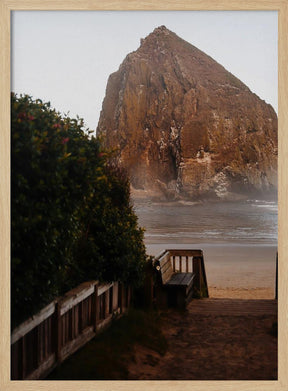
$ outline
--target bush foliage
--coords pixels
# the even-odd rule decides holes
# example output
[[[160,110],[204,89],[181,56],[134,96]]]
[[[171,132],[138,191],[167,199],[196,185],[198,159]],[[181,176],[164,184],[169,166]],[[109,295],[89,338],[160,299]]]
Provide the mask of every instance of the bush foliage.
[[[125,172],[116,166],[109,164],[109,153],[102,150],[100,140],[84,131],[82,118],[73,119],[61,115],[41,100],[34,101],[31,97],[12,94],[11,99],[11,241],[11,293],[12,325],[16,324],[37,311],[46,304],[65,291],[84,281],[95,279],[102,281],[118,280],[125,283],[140,284],[146,256],[143,241],[143,231],[138,225],[130,200],[129,181]]]

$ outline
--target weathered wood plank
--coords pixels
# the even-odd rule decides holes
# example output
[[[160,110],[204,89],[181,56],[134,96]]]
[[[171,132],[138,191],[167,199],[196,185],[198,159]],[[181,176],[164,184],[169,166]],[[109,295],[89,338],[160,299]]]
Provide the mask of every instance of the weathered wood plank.
[[[86,284],[88,283],[82,284],[76,289],[69,291],[61,301],[60,300],[61,306],[61,315],[65,314],[68,311],[73,307],[84,300],[89,296],[93,294],[94,290],[95,282],[91,283],[88,284],[90,285]]]
[[[110,289],[111,286],[113,286],[113,283],[108,283],[110,284],[102,284],[98,286],[98,296],[102,295],[105,292]]]
[[[113,286],[113,296],[112,309],[113,311],[117,311],[118,307],[118,282],[116,282]]]
[[[103,329],[108,326],[112,319],[112,315],[109,315],[107,318],[100,321],[97,326],[97,331],[99,331]]]
[[[99,305],[98,300],[99,302],[98,295],[98,287],[96,284],[95,286],[92,303],[92,319],[94,327],[94,331],[96,331],[97,327],[97,324],[99,319],[98,312],[98,307]]]
[[[109,304],[110,292],[110,288],[104,293],[105,295],[105,317],[106,319],[109,315]]]
[[[29,333],[30,331],[41,323],[55,312],[55,301],[54,301],[44,308],[37,314],[33,316],[13,330],[11,337],[11,344],[15,344],[14,343],[25,335]]]
[[[182,283],[184,285],[185,285],[189,286],[194,279],[195,278],[195,274],[193,273],[185,273]]]
[[[170,257],[170,253],[171,252],[167,251],[160,257],[158,258],[160,259],[158,259],[160,263],[162,262],[166,262],[169,258]]]
[[[166,271],[165,273],[161,273],[162,281],[163,284],[165,285],[171,278],[173,274],[172,267],[171,269]]]
[[[203,251],[199,249],[200,250],[196,249],[182,249],[169,249],[169,252],[171,256],[199,256],[197,257],[203,256]]]
[[[177,274],[173,274],[171,278],[165,285],[182,285],[182,282],[184,278],[184,274],[182,273],[175,273]]]
[[[161,258],[159,258],[159,263],[161,267],[165,267],[164,266],[169,260],[170,262],[170,254],[171,253],[167,252],[166,253],[165,252]]]
[[[55,354],[51,354],[45,361],[41,363],[41,365],[27,376],[25,380],[35,380],[43,378],[45,378],[46,374],[47,376],[51,370],[52,370],[56,363],[56,356]]]
[[[167,304],[185,307],[194,294],[199,292],[200,295],[204,297],[209,297],[204,264],[203,253],[202,249],[170,249],[163,252],[154,260],[154,266],[159,273],[159,278],[161,275],[162,289],[161,286],[157,287],[157,302],[163,302],[163,296],[166,289],[166,300]],[[168,260],[170,257],[170,263]],[[175,291],[173,294],[173,288]]]
[[[21,375],[22,379],[24,379],[26,375],[26,364],[27,366],[26,359],[26,340],[25,335],[21,340],[22,344],[21,345],[21,351],[22,365],[21,367],[22,371]]]
[[[159,263],[161,273],[162,283],[165,284],[171,277],[173,273],[172,265],[171,264],[170,254],[171,253],[167,252],[160,257],[158,261]]]
[[[61,355],[62,337],[62,325],[60,313],[60,307],[57,302],[56,308],[55,325],[56,336],[55,341],[56,345],[55,348],[56,354],[56,358],[57,360],[61,360]]]
[[[184,286],[188,286],[193,280],[195,276],[194,273],[177,273],[172,276],[172,278],[165,284],[167,285]]]
[[[66,358],[72,354],[91,339],[95,336],[95,332],[93,326],[86,328],[77,338],[69,342],[64,346],[62,347],[61,352],[61,361],[65,360],[65,358]]]
[[[169,258],[165,260],[165,263],[163,260],[160,264],[161,272],[164,273],[170,269],[171,269],[171,263],[170,258]]]
[[[33,317],[25,322],[14,330],[11,337],[12,371],[12,379],[39,379],[58,363],[62,361],[94,336],[96,331],[108,325],[112,318],[113,312],[124,312],[130,303],[131,299],[132,290],[116,282],[99,285],[97,281],[91,281],[81,285],[70,291],[63,297],[54,301]]]

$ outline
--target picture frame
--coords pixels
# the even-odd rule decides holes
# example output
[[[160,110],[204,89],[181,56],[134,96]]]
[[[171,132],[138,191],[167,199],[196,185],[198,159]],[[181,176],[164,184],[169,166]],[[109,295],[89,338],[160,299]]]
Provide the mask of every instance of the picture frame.
[[[288,0],[229,0],[216,1],[212,0],[160,0],[154,1],[118,0],[111,1],[95,0],[84,1],[70,0],[1,0],[0,17],[1,30],[0,39],[1,54],[0,91],[1,96],[0,115],[1,132],[0,153],[1,162],[0,167],[0,242],[1,265],[0,282],[0,299],[1,307],[0,328],[1,332],[0,345],[0,389],[4,391],[9,390],[84,390],[134,390],[136,386],[138,391],[147,390],[201,390],[264,390],[288,390],[288,327],[287,323],[288,299],[288,263],[286,239],[288,235],[288,189],[287,185],[288,149],[288,92]],[[10,282],[10,71],[11,67],[10,52],[10,13],[17,10],[110,10],[166,10],[227,10],[231,11],[244,10],[277,10],[278,14],[279,87],[278,92],[279,99],[278,122],[279,148],[278,167],[279,188],[278,192],[279,222],[278,248],[279,260],[278,272],[279,276],[278,313],[279,337],[278,348],[278,381],[139,381],[75,381],[71,382],[49,381],[10,381],[10,311],[9,306]]]

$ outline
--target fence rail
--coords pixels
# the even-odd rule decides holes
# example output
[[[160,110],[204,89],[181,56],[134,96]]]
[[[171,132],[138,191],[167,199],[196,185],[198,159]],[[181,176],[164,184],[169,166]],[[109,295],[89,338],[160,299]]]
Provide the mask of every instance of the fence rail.
[[[208,287],[205,268],[203,251],[196,249],[171,249],[162,251],[156,258],[154,262],[165,256],[170,260],[173,272],[193,273],[195,274],[193,291],[194,289],[193,297],[209,297]],[[162,287],[156,287],[154,293],[151,287],[150,292],[151,290],[150,296],[152,301],[152,296],[156,301],[163,302],[163,296]]]
[[[97,332],[111,322],[114,315],[124,313],[131,304],[131,288],[116,282],[108,284],[101,284],[97,281],[83,283],[60,298],[52,302],[37,314],[23,323],[14,330],[11,336],[11,380],[30,380],[43,378],[56,366],[94,337]]]
[[[94,337],[97,332],[110,323],[114,315],[124,313],[130,305],[132,292],[131,287],[115,282],[107,284],[101,284],[97,281],[90,281],[82,284],[51,303],[37,314],[14,329],[11,338],[11,380],[28,380],[45,378],[51,370]],[[170,259],[174,272],[195,272],[195,292],[202,297],[208,297],[208,289],[202,250],[189,250],[169,249],[162,252],[158,257],[166,254]],[[147,269],[145,274],[144,295],[144,300],[147,305],[152,305],[157,297],[154,280],[155,271],[153,265],[147,263]]]
[[[174,272],[195,272],[195,286],[198,291],[201,297],[209,297],[208,287],[205,267],[203,251],[201,250],[172,249],[168,250],[169,251],[173,269]]]

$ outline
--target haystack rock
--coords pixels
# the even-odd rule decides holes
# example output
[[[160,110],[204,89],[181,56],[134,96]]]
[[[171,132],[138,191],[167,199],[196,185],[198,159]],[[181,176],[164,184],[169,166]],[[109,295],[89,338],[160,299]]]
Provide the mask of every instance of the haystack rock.
[[[115,149],[116,158],[120,164],[127,168],[130,175],[133,194],[144,194],[170,200],[179,198],[196,199],[214,198],[233,199],[255,195],[267,195],[277,191],[277,117],[273,108],[249,90],[249,88],[210,57],[169,30],[164,25],[155,29],[151,34],[141,41],[140,47],[125,58],[118,71],[110,75],[97,130],[102,137],[106,147]]]

